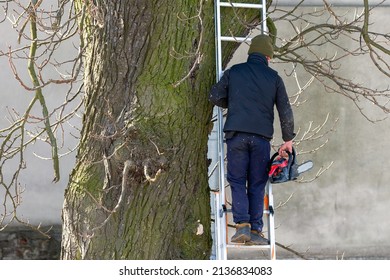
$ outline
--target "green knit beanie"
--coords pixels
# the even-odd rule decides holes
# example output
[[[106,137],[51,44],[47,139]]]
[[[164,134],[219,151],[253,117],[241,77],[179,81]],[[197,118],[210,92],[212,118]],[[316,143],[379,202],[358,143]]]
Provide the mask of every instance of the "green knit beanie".
[[[273,50],[272,39],[267,35],[262,34],[262,35],[255,36],[252,40],[251,43],[250,47],[248,51],[248,55],[254,53],[260,53],[271,58],[273,58]]]

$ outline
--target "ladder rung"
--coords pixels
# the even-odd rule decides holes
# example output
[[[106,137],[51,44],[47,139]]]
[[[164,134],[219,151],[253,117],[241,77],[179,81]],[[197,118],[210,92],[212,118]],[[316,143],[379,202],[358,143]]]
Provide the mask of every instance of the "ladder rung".
[[[242,3],[236,3],[224,2],[220,2],[220,6],[222,7],[226,7],[243,8],[247,8],[262,9],[263,7],[263,5],[262,4],[258,4]]]
[[[220,37],[221,41],[239,42],[243,42],[247,41],[249,42],[253,39],[249,37],[234,37],[226,36],[222,36]]]
[[[226,244],[227,248],[234,248],[251,249],[268,249],[272,246],[268,244],[269,245],[253,245],[237,244],[232,244],[228,243],[230,244]]]
[[[264,209],[263,212],[263,214],[269,215],[271,213],[268,209]],[[232,209],[230,208],[226,208],[228,209],[224,209],[224,212],[228,213],[232,213]]]

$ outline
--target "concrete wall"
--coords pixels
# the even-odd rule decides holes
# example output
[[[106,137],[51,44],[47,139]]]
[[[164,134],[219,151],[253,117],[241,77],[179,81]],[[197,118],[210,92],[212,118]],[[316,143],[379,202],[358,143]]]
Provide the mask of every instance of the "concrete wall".
[[[38,157],[51,158],[50,146],[45,143],[38,141],[25,151],[25,163],[27,168],[21,172],[19,183],[24,192],[21,197],[22,203],[18,210],[19,217],[34,224],[47,224],[60,223],[60,219],[64,190],[67,184],[70,172],[75,160],[75,153],[71,153],[67,156],[63,156],[60,161],[61,179],[58,183],[53,183],[54,174],[51,160],[43,160]],[[8,58],[0,55],[0,96],[1,100],[0,105],[0,129],[8,127],[10,115],[13,111],[23,114],[35,93],[25,90],[14,77],[9,64]],[[57,135],[58,139],[59,153],[64,155],[76,147],[78,131],[71,126],[80,127],[80,118],[76,117],[63,125],[64,133],[59,129]],[[13,29],[10,21],[6,20],[0,24],[0,50],[7,53],[9,45],[14,49],[28,47],[30,42],[22,38],[20,44],[17,43],[18,33]],[[69,88],[65,85],[51,85],[43,89],[43,93],[47,101],[49,108],[53,109],[63,104]],[[77,42],[68,41],[56,50],[55,55],[58,62],[64,61],[77,54],[77,50],[72,44]],[[13,59],[18,73],[27,85],[32,86],[27,71],[27,59]],[[43,72],[43,77],[47,82],[50,78],[59,79],[60,75],[55,68],[49,65]],[[8,178],[13,175],[16,159],[10,167],[3,171],[3,175]],[[42,117],[42,110],[38,101],[31,114],[37,117]],[[76,99],[65,112],[69,112],[81,99]],[[65,74],[69,69],[69,67],[63,67],[59,70]],[[0,186],[0,197],[4,197],[4,188]],[[42,53],[43,47],[37,51],[37,56]],[[70,96],[78,89],[75,85]],[[53,124],[57,116],[53,116],[51,120]],[[0,13],[0,20],[3,20],[3,12]],[[11,2],[9,9],[15,8]],[[26,26],[26,33],[30,29]],[[4,213],[1,207],[0,214]],[[47,3],[49,10],[51,4]],[[26,127],[31,129],[33,125]],[[44,37],[41,33],[39,38]],[[4,200],[0,199],[2,205]],[[43,61],[41,58],[38,64]],[[69,135],[70,132],[75,136]]]
[[[313,159],[317,169],[333,161],[334,163],[330,169],[313,182],[308,184],[295,184],[275,187],[276,201],[284,201],[291,193],[295,193],[289,203],[278,211],[276,224],[280,224],[277,234],[279,241],[285,244],[294,244],[302,249],[313,248],[329,248],[335,253],[347,255],[358,248],[362,248],[362,254],[384,256],[390,259],[390,225],[388,218],[390,191],[389,184],[390,174],[387,170],[387,159],[390,155],[388,147],[388,138],[390,134],[390,120],[386,119],[375,124],[370,122],[361,114],[352,101],[342,96],[327,93],[316,82],[307,92],[308,102],[295,110],[298,126],[304,129],[308,126],[308,121],[312,120],[316,124],[321,124],[326,114],[330,113],[330,121],[339,117],[335,132],[331,134],[329,143],[316,154],[308,157]],[[390,82],[388,77],[379,73],[368,59],[355,59],[351,57],[341,65],[341,71],[358,82],[373,88],[389,88]],[[378,32],[388,32],[389,15],[390,7],[375,10],[371,15],[372,29]],[[376,108],[367,102],[361,102],[364,113],[374,119],[387,117]],[[287,77],[288,87],[293,90],[296,83]],[[340,8],[340,14],[347,10],[354,11],[348,8]],[[310,145],[305,144],[303,148],[310,149]],[[324,51],[332,54],[332,48]],[[352,45],[345,40],[344,46]],[[279,29],[281,37],[284,31]],[[314,176],[315,170],[309,175]]]
[[[363,0],[327,0],[326,2],[331,5],[336,6],[354,6],[354,7],[363,5]],[[300,1],[298,0],[279,0],[277,1],[278,5],[282,5],[293,6],[297,5]],[[305,0],[303,4],[304,6],[317,5],[321,6],[324,4],[323,0]],[[369,0],[369,5],[377,5],[382,2],[382,5],[388,5],[388,0],[382,1],[384,0]],[[276,2],[275,0],[274,3]]]
[[[31,230],[31,228],[23,227],[10,227],[0,232],[0,260],[57,260],[60,258],[61,240],[61,226],[54,226],[56,227],[45,228],[41,228],[51,236],[47,237],[36,231]]]

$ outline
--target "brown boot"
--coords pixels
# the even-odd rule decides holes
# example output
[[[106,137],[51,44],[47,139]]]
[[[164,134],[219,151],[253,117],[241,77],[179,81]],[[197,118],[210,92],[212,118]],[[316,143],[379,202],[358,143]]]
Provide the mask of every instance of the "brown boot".
[[[246,242],[246,245],[267,245],[269,244],[269,240],[265,238],[264,237],[263,233],[259,231],[255,230],[251,230],[250,233],[250,237],[251,237],[250,241]]]
[[[250,233],[250,229],[251,225],[248,223],[243,223],[241,224],[237,224],[236,227],[236,233],[232,236],[231,241],[231,242],[238,243],[244,243],[250,240],[251,238]]]

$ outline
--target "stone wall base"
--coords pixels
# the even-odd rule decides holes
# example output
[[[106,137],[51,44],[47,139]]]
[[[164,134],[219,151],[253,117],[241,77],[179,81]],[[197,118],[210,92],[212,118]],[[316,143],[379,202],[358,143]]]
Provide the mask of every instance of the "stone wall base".
[[[60,258],[61,242],[61,224],[48,227],[42,227],[43,232],[49,231],[50,239],[39,232],[28,227],[16,226],[10,226],[0,232],[0,260],[57,260]]]

